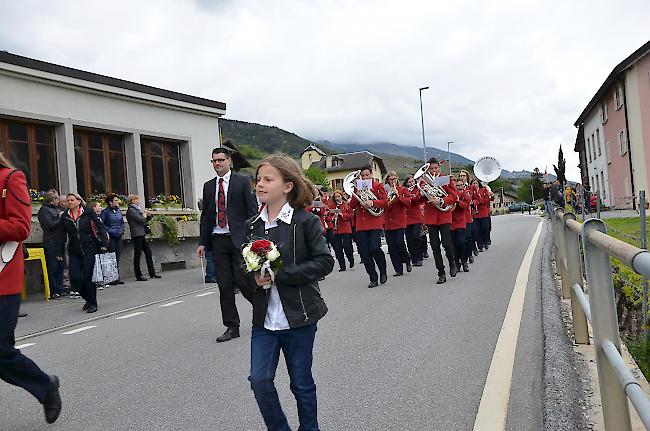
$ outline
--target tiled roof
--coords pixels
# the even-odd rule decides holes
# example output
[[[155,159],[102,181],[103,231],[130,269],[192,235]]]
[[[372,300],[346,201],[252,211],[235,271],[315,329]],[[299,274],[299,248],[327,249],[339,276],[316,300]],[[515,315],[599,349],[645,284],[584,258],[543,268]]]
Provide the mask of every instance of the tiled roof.
[[[340,160],[340,164],[337,166],[333,166],[329,168],[326,168],[326,161],[327,157],[324,157],[319,161],[312,164],[327,172],[346,171],[352,171],[360,169],[365,166],[371,165],[374,158],[379,164],[382,175],[386,173],[387,171],[382,159],[367,151],[338,154],[332,155],[332,162],[336,159]]]

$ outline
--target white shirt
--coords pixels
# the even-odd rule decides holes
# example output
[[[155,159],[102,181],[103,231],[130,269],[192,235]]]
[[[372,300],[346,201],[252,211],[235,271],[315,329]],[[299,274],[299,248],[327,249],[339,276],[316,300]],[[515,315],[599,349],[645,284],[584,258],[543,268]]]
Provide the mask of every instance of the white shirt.
[[[220,178],[223,178],[223,186],[224,194],[226,201],[226,209],[228,204],[227,200],[228,192],[229,182],[231,175],[231,171],[230,171],[222,177],[217,176],[216,181],[215,203],[216,211],[216,216],[218,220],[218,204],[219,186],[219,182]],[[227,222],[225,227],[219,227],[217,222],[215,222],[215,226],[212,232],[214,234],[230,234],[229,227],[227,217],[226,219]]]
[[[265,328],[273,331],[290,329],[290,327],[285,314],[283,308],[276,284],[272,282],[268,299],[267,311],[264,324]],[[275,220],[269,221],[268,208],[266,205],[260,214],[260,218],[265,222],[265,230],[269,230],[278,226],[277,221],[278,219],[287,224],[291,223],[294,210],[289,203],[285,203]]]

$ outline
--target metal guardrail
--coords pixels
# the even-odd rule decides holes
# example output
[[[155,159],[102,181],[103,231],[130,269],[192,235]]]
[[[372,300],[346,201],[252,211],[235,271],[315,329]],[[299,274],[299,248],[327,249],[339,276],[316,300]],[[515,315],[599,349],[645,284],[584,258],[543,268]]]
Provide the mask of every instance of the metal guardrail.
[[[607,235],[607,225],[598,218],[579,223],[573,213],[566,213],[562,208],[556,208],[552,220],[553,238],[557,271],[562,281],[563,298],[571,300],[574,333],[576,344],[590,344],[587,320],[592,324],[605,429],[609,431],[630,431],[631,425],[628,403],[629,398],[647,430],[650,430],[650,401],[620,355],[621,345],[614,292],[613,275],[609,256],[614,257],[644,277],[650,278],[650,252],[634,246]],[[581,267],[583,261],[589,293],[587,300]]]

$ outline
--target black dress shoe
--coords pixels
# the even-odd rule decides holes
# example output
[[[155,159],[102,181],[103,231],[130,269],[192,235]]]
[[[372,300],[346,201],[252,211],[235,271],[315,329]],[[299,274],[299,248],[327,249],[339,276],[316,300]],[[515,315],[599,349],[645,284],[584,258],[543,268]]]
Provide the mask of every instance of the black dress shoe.
[[[477,249],[474,249],[473,252],[474,256],[478,256],[478,252],[479,253]]]
[[[479,253],[485,251],[481,248],[479,249],[478,250]]]
[[[90,305],[88,302],[86,302],[82,309],[83,311],[87,311],[89,309]]]
[[[406,262],[406,268],[408,273],[412,272],[412,266],[411,262]]]
[[[368,285],[367,287],[369,288],[373,288],[378,286],[378,282],[376,281],[371,281]]]
[[[346,270],[346,268],[341,268],[340,267],[339,272],[345,272]]]
[[[97,306],[93,305],[90,305],[86,311],[88,314],[97,312],[98,309]]]
[[[156,274],[152,275],[150,275],[150,278],[160,279],[161,277],[160,275]]]
[[[446,276],[444,275],[440,275],[437,281],[436,280],[436,284],[442,284],[446,282]]]
[[[380,280],[379,280],[381,284],[385,284],[387,281],[387,273],[385,272],[381,273],[380,274]]]
[[[237,327],[229,327],[224,333],[224,334],[217,338],[216,341],[218,343],[229,341],[235,338],[236,338],[240,337],[239,328]]]
[[[351,270],[353,268],[355,264],[353,260],[351,261],[349,261],[349,266]]]
[[[26,313],[19,313],[18,317],[26,317],[29,315]]]
[[[422,267],[423,265],[422,261],[419,261],[414,263],[413,262],[412,266],[417,267]]]
[[[455,277],[457,273],[457,269],[456,265],[450,265],[450,275],[451,277]]]
[[[463,271],[465,272],[469,272],[469,270],[468,263],[466,262],[462,264]]]
[[[489,244],[486,244],[485,246],[485,250],[488,250],[489,248]]]
[[[47,394],[43,404],[44,412],[47,424],[53,424],[58,418],[60,414],[62,406],[59,390],[60,383],[58,377],[54,375],[50,375],[49,377],[52,385],[51,388]]]
[[[117,285],[122,285],[125,283],[121,280],[118,280],[114,283]]]
[[[473,254],[470,254],[469,259],[469,263],[474,263],[474,258]]]
[[[397,273],[393,274],[393,278],[394,277],[402,276],[403,274],[403,272],[395,272]]]
[[[423,256],[423,258],[428,259],[429,257],[428,253],[424,253]]]
[[[142,276],[140,276],[135,278],[137,279],[135,280],[140,281],[147,281],[148,279]]]

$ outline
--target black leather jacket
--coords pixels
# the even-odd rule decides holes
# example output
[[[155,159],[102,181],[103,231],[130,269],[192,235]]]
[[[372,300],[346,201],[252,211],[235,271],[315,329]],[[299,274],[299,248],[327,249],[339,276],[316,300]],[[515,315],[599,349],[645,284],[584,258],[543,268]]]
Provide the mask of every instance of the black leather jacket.
[[[70,216],[67,210],[61,216],[61,223],[63,223],[65,231],[68,237],[68,253],[79,256],[91,254],[92,255],[99,253],[101,247],[108,248],[108,237],[104,225],[99,218],[91,208],[84,207],[84,211],[75,223]],[[96,232],[94,232],[92,226],[94,224]]]
[[[275,274],[275,282],[289,326],[295,328],[315,323],[327,313],[327,307],[322,297],[317,281],[331,272],[334,266],[334,260],[330,253],[322,233],[322,226],[319,218],[302,209],[295,209],[290,225],[278,220],[276,227],[265,231],[265,223],[258,215],[246,222],[247,241],[263,238],[272,241],[278,248],[284,266]],[[248,280],[254,285],[253,306],[253,325],[262,328],[266,317],[269,291],[257,286],[251,273]]]

